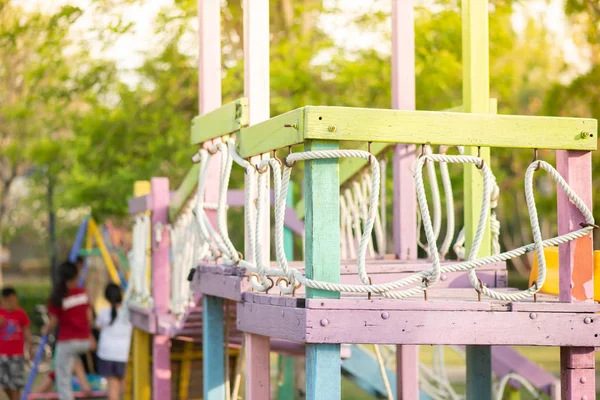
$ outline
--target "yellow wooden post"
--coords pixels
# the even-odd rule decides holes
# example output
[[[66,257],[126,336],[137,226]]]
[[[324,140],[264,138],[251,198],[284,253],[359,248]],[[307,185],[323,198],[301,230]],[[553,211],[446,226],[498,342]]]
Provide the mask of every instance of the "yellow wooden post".
[[[179,400],[187,400],[189,397],[189,391],[191,372],[194,343],[192,342],[184,342],[183,356],[181,362],[179,381]]]
[[[132,340],[133,372],[133,399],[145,400],[151,398],[150,369],[151,364],[150,355],[150,334],[134,327]],[[149,181],[137,181],[134,185],[134,196],[141,196],[150,194],[151,185]],[[151,239],[149,234],[148,241],[148,249],[150,249]],[[147,270],[150,271],[150,265],[147,265]],[[146,262],[150,263],[150,258],[148,257]]]

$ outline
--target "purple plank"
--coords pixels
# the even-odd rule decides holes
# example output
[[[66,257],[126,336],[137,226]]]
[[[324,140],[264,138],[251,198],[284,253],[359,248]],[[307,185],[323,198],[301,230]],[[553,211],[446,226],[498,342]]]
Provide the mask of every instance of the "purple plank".
[[[241,293],[242,295],[242,282],[245,278],[236,276],[207,273],[201,270],[196,273],[193,289],[199,293],[228,299],[238,302],[242,300]]]
[[[138,328],[148,333],[154,334],[156,331],[156,320],[154,315],[150,309],[146,309],[135,306],[130,304],[129,307],[130,320],[133,325]]]
[[[135,214],[149,210],[151,207],[150,198],[147,194],[143,196],[133,197],[128,200],[128,212],[131,214]]]
[[[306,309],[333,310],[371,310],[419,311],[491,311],[491,305],[489,302],[463,301],[445,301],[441,300],[427,301],[380,299],[375,300],[359,299],[306,299]]]
[[[303,342],[305,337],[305,309],[281,307],[266,305],[262,305],[251,303],[238,303],[237,308],[237,326],[240,331],[251,333],[299,342]]]
[[[569,313],[595,313],[600,312],[600,304],[594,303],[572,303],[550,302],[546,303],[538,302],[513,302],[515,303],[510,303],[511,311],[518,312],[543,312],[562,313],[560,312]]]

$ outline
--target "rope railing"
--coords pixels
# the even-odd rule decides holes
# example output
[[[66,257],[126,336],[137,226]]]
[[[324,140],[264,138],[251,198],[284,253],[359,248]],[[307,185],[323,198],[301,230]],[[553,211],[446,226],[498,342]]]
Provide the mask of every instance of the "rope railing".
[[[394,299],[401,299],[421,294],[438,282],[442,273],[466,271],[471,284],[478,293],[499,300],[514,301],[532,297],[543,285],[547,273],[543,248],[558,245],[585,236],[593,230],[594,219],[589,209],[551,165],[543,161],[534,161],[527,170],[525,177],[525,194],[534,241],[519,248],[485,257],[477,258],[490,212],[497,202],[497,187],[496,180],[488,165],[478,156],[434,154],[426,152],[417,159],[414,174],[418,203],[430,257],[431,268],[392,282],[372,284],[366,268],[366,259],[373,230],[378,212],[378,202],[380,191],[380,169],[378,160],[368,152],[360,150],[328,150],[290,153],[283,162],[275,158],[264,159],[255,166],[244,160],[235,152],[235,144],[231,138],[227,146],[222,143],[213,147],[212,152],[221,151],[222,161],[220,184],[220,200],[217,208],[219,237],[205,217],[203,203],[198,200],[195,219],[199,222],[202,239],[210,243],[213,254],[227,264],[246,268],[250,274],[249,281],[256,291],[267,291],[274,286],[273,277],[279,278],[277,285],[284,294],[293,294],[298,284],[315,289],[340,292],[375,294]],[[362,284],[351,285],[326,282],[307,278],[303,273],[289,266],[283,251],[283,228],[285,212],[285,200],[293,166],[299,161],[334,158],[362,158],[369,162],[371,170],[371,182],[367,204],[354,211],[352,222],[356,225],[356,215],[364,218],[356,255],[358,275]],[[423,179],[423,167],[433,163],[456,164],[474,164],[480,171],[483,178],[483,193],[481,206],[472,246],[466,261],[442,266],[440,256],[448,247],[448,240],[444,240],[441,251],[438,250],[435,220],[432,222]],[[256,215],[250,212],[246,214],[245,224],[255,255],[254,264],[240,257],[228,238],[226,226],[226,209],[222,200],[226,193],[232,164],[231,160],[242,166],[250,177],[258,182]],[[546,240],[542,240],[533,190],[533,174],[540,169],[545,170],[581,212],[584,218],[582,228],[575,231]],[[533,251],[537,253],[539,272],[536,282],[526,290],[510,293],[503,293],[486,288],[476,276],[476,268],[487,264],[506,261]],[[268,168],[272,171],[275,196],[275,238],[277,269],[269,269],[261,263],[261,222],[265,213],[264,200]],[[201,163],[198,196],[204,191],[206,165],[211,154],[203,148],[198,155]],[[344,194],[346,204],[341,206],[351,210],[352,197],[347,190]],[[353,197],[360,199],[365,193],[358,184]],[[246,193],[246,207],[254,198],[254,193]],[[346,230],[350,220],[346,215]],[[350,242],[351,235],[347,235],[346,242]],[[357,233],[361,226],[355,226]]]
[[[150,250],[149,244],[150,227],[151,223],[149,215],[143,214],[135,217],[132,238],[132,247],[128,255],[131,272],[131,283],[128,290],[130,302],[143,306],[152,306],[152,298],[147,276],[148,259]]]

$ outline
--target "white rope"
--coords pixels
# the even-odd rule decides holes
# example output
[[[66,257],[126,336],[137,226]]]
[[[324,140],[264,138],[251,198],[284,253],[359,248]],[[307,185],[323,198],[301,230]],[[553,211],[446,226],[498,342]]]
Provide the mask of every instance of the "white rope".
[[[394,400],[394,396],[388,377],[385,365],[380,349],[378,345],[374,344],[373,346],[376,358],[379,368],[382,379],[385,387],[388,400]]]
[[[150,248],[149,246],[150,224],[151,226],[150,215],[143,214],[135,217],[132,238],[132,248],[129,254],[129,261],[131,268],[131,283],[130,298],[131,302],[144,306],[149,306],[153,303],[147,280],[147,267]]]

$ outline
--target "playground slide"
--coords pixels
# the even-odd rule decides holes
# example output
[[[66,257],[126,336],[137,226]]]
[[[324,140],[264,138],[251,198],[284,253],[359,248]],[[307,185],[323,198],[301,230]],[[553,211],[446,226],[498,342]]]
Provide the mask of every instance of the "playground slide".
[[[493,346],[492,363],[494,373],[498,376],[503,376],[509,373],[515,373],[527,379],[538,391],[549,394],[558,383],[558,379],[510,347],[504,346]],[[351,347],[351,357],[342,361],[342,373],[367,393],[377,398],[387,398],[386,391],[379,367],[374,355],[355,345]],[[388,369],[387,376],[395,396],[396,382],[396,374]],[[421,391],[419,400],[429,400],[433,398]]]
[[[544,247],[544,253],[546,260],[546,279],[544,284],[540,291],[544,293],[558,296],[559,292],[559,276],[558,247]],[[534,260],[530,276],[529,285],[531,286],[538,276],[538,265],[536,253],[534,252],[533,260]],[[594,253],[594,276],[600,276],[600,251],[596,250]],[[594,298],[596,301],[600,301],[600,279],[594,279]]]
[[[380,371],[379,365],[374,355],[353,344],[351,347],[351,357],[342,361],[342,374],[351,380],[367,393],[377,398],[387,398],[386,389]],[[389,381],[395,396],[396,384],[396,376],[394,372],[388,370],[387,373]],[[420,392],[419,400],[433,400],[433,398],[422,392]]]

